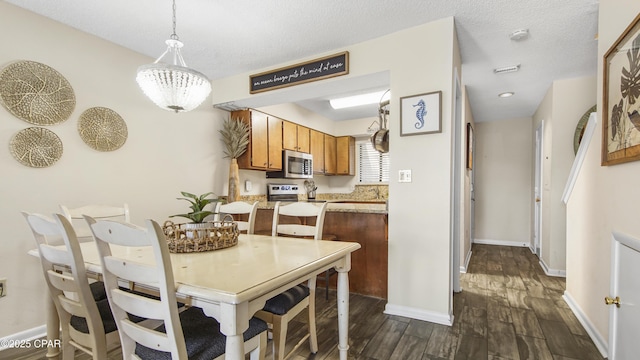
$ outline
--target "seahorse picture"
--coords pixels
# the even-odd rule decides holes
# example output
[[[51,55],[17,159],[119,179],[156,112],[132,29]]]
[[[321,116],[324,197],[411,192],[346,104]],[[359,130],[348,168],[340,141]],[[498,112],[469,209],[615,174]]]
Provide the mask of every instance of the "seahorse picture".
[[[413,105],[414,107],[418,107],[417,111],[416,109],[416,114],[417,122],[414,124],[416,129],[421,129],[424,125],[424,118],[427,113],[426,106],[426,105],[423,99],[420,99],[418,103]]]
[[[400,114],[401,122],[400,135],[403,136],[432,133],[437,133],[441,132],[441,91],[432,92],[404,97],[400,97]]]

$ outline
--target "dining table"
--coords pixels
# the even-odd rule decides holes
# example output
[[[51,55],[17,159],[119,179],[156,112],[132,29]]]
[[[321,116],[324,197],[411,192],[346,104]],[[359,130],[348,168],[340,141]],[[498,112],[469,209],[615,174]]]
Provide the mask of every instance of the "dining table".
[[[338,272],[337,287],[338,347],[340,359],[346,360],[349,347],[348,342],[349,288],[348,273],[351,267],[351,254],[362,246],[355,242],[315,240],[273,236],[240,234],[237,245],[213,251],[184,253],[171,253],[171,259],[177,297],[186,300],[190,305],[202,308],[206,315],[213,317],[220,323],[220,330],[226,337],[226,360],[244,360],[244,349],[243,332],[248,329],[250,318],[259,310],[263,308],[267,300],[332,268]],[[143,263],[151,263],[155,261],[151,247],[128,248],[112,245],[112,253],[117,256]],[[102,271],[101,264],[95,241],[80,243],[87,272],[99,277]],[[48,308],[47,336],[50,341],[59,338],[59,321],[51,304]],[[153,288],[153,284],[135,284],[140,286]],[[31,250],[30,255],[38,256],[37,250]],[[54,352],[47,356],[56,356]]]

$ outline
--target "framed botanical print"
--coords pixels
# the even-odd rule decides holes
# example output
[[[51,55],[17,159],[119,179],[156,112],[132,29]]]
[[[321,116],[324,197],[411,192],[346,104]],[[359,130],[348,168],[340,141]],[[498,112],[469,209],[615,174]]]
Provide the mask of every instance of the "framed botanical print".
[[[617,164],[632,161],[640,160],[640,15],[638,15],[607,52],[604,56],[603,89],[603,108],[602,159],[601,164],[604,166]]]

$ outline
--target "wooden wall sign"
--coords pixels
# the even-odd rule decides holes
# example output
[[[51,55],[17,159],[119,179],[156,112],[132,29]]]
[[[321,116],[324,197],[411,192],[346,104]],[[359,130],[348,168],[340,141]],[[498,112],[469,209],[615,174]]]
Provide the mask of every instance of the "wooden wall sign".
[[[349,74],[349,53],[346,51],[341,53],[336,54],[295,65],[253,75],[250,76],[250,93],[252,94],[315,81],[338,76]]]

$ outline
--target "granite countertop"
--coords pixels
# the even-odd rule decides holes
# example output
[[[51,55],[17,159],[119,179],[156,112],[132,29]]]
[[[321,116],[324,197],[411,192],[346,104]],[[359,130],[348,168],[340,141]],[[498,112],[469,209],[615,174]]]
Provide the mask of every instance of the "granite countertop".
[[[387,214],[387,207],[385,202],[367,202],[357,201],[349,202],[349,200],[328,200],[327,212],[344,212],[367,213]],[[273,209],[276,202],[264,201],[258,204],[258,209]],[[314,204],[322,204],[322,202],[315,201]]]
[[[327,211],[332,212],[378,213],[379,214],[388,214],[387,202],[388,196],[388,185],[356,185],[354,189],[351,193],[318,193],[316,199],[311,201],[318,204],[328,202]],[[241,196],[239,200],[251,203],[258,201],[258,209],[273,209],[276,203],[267,201],[267,197],[264,193],[257,195],[249,195]],[[307,201],[306,193],[304,194],[298,194],[298,201]]]

